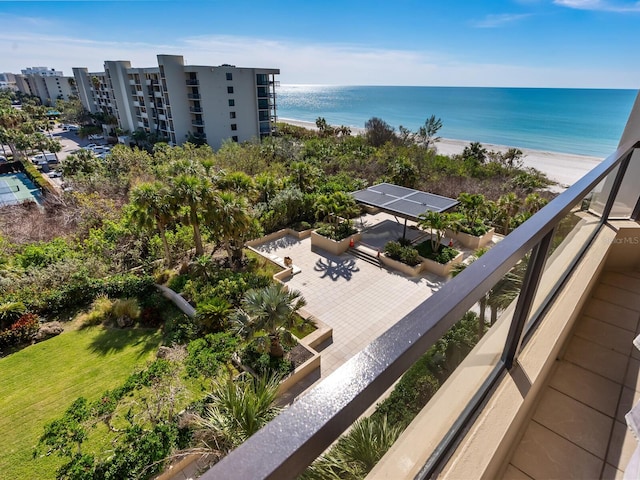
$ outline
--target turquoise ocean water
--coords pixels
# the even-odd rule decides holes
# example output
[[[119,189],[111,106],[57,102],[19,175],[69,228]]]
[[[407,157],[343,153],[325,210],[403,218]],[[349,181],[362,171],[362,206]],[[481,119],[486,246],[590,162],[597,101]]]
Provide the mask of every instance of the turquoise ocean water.
[[[333,86],[283,85],[277,89],[278,117],[314,122],[317,117],[323,117],[331,124],[363,128],[366,121],[375,115],[397,129],[400,124],[414,131],[432,114],[442,119],[443,126],[439,133],[441,137],[549,151],[604,157],[612,153],[616,148],[637,93],[635,90],[454,87]]]

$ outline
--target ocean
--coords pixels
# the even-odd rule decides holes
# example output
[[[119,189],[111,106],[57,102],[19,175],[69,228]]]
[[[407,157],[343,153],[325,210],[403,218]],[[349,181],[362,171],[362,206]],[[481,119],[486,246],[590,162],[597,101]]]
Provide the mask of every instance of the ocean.
[[[508,88],[478,87],[427,87],[282,85],[277,90],[278,117],[314,122],[319,117],[324,117],[329,124],[363,128],[368,118],[379,117],[397,129],[401,125],[415,131],[433,114],[442,120],[443,126],[439,132],[440,137],[547,151],[606,157],[616,149],[637,93],[637,90],[605,89]]]

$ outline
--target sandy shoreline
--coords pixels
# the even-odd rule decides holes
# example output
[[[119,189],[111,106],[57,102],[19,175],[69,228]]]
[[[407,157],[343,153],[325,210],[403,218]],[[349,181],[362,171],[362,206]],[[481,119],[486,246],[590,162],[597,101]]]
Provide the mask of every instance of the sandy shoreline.
[[[574,183],[600,163],[604,158],[556,152],[552,152],[520,148],[523,153],[523,162],[525,167],[532,167],[546,174],[551,180],[558,182],[559,186],[553,189],[559,191],[563,190]],[[470,141],[465,140],[449,139],[442,138],[436,145],[438,153],[445,155],[461,154],[465,146],[469,145]],[[315,123],[279,117],[279,121],[311,129],[317,129]],[[500,145],[482,143],[485,149],[503,153],[511,147]],[[364,133],[364,128],[352,128],[352,134]]]

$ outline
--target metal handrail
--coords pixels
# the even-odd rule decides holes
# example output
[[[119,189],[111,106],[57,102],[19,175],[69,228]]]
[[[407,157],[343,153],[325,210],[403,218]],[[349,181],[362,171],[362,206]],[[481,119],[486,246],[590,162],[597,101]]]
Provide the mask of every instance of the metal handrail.
[[[633,149],[640,146],[639,142],[629,146],[621,147],[563,193],[557,197],[462,272],[326,378],[306,393],[271,422],[206,472],[201,478],[208,480],[221,478],[230,479],[274,479],[293,478],[299,474],[328,447],[356,420],[413,364],[525,255],[545,239],[565,215],[615,168],[628,158]]]

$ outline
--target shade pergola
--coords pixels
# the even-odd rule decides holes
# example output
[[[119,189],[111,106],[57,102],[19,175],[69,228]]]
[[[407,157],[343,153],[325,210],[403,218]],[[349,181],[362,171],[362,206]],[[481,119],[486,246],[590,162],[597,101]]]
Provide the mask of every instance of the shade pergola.
[[[378,208],[386,212],[405,219],[403,238],[406,232],[406,224],[407,220],[412,220],[417,221],[419,215],[427,211],[446,212],[454,208],[459,202],[454,199],[388,183],[382,183],[351,193],[356,202]]]

